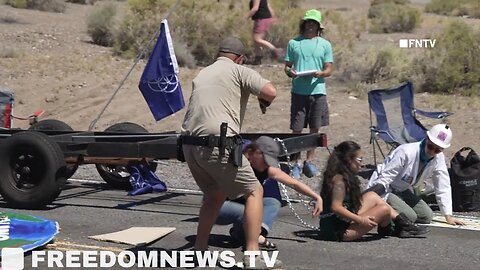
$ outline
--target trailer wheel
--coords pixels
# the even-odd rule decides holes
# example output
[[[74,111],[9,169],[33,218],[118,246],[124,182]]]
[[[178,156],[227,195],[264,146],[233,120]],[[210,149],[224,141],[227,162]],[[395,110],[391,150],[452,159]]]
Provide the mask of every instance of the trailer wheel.
[[[50,138],[45,134],[33,131],[26,131],[13,134],[0,145],[0,194],[6,202],[16,208],[36,209],[41,208],[55,200],[60,193],[62,188],[66,182],[65,173],[66,166],[63,154],[59,146]]]
[[[120,165],[96,164],[97,171],[104,181],[108,183],[111,187],[119,189],[129,190],[132,188],[129,181],[130,175],[128,171],[126,166]],[[107,132],[113,132],[136,133],[148,133],[148,131],[143,127],[135,123],[127,122],[123,122],[112,125],[105,130]],[[148,164],[151,170],[155,171],[157,167],[157,163],[152,162]]]
[[[66,123],[59,120],[53,119],[46,119],[33,124],[29,127],[29,130],[46,131],[44,130],[51,131],[73,131],[72,127],[67,124]],[[67,164],[66,169],[66,178],[68,179],[72,177],[75,173],[78,168],[78,164]]]
[[[45,119],[47,120],[42,120],[36,123],[32,124],[29,128],[29,130],[36,130],[40,131],[44,130],[63,131],[73,131],[73,129],[67,124],[66,123],[59,120],[53,119]]]

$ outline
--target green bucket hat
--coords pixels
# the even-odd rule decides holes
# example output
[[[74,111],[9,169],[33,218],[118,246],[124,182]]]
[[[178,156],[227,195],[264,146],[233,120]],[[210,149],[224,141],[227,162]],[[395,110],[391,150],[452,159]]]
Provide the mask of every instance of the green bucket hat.
[[[324,28],[323,24],[321,23],[322,17],[320,10],[312,9],[307,11],[306,12],[304,16],[303,20],[313,20],[319,23],[320,24],[320,28]]]

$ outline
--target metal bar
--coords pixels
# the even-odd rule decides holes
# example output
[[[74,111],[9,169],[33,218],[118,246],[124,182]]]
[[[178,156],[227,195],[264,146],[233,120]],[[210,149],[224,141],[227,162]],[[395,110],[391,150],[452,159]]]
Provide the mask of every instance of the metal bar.
[[[146,158],[169,159],[177,157],[177,136],[171,136],[161,139],[142,142],[96,142],[88,144],[86,154],[90,157],[113,157],[136,158],[142,157]]]
[[[287,153],[283,153],[279,156],[284,156],[303,151],[314,149],[318,147],[326,147],[326,142],[324,142],[324,137],[320,134],[316,134],[300,135],[300,137],[297,133],[295,137],[286,138],[283,140],[287,150]]]
[[[53,140],[57,142],[66,157],[72,157],[81,155],[88,157],[109,157],[140,158],[171,159],[177,157],[177,142],[180,134],[176,133],[141,133],[135,134],[127,133],[105,132],[54,131],[40,131],[51,136]],[[325,147],[326,145],[321,134],[303,134],[281,133],[241,133],[242,138],[253,140],[263,135],[283,140],[287,149],[287,153],[282,153],[283,156],[320,147]],[[0,135],[9,136],[17,132],[26,131],[24,130],[0,130]]]

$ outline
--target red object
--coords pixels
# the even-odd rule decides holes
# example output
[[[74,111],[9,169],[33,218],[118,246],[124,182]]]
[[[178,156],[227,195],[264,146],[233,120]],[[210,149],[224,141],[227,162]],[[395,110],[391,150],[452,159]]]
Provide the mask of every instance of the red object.
[[[328,140],[327,139],[327,135],[325,133],[321,133],[320,135],[321,143],[321,147],[327,147],[328,143],[327,145]]]
[[[2,114],[3,120],[3,128],[11,128],[11,122],[12,104],[10,103],[5,105],[3,115]]]

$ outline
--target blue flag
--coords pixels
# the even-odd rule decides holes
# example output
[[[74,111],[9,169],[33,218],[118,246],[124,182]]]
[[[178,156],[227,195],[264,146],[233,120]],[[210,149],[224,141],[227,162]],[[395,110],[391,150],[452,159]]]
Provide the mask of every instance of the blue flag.
[[[139,88],[143,95],[156,121],[158,121],[182,109],[185,105],[180,83],[177,75],[179,70],[173,47],[173,43],[171,38],[167,20],[163,20],[161,24],[161,31],[157,42],[144,70],[139,83]]]
[[[134,196],[147,193],[156,192],[162,192],[167,190],[166,184],[158,178],[154,171],[152,171],[148,166],[141,164],[130,166],[129,165],[128,169],[130,176],[129,180],[132,186],[132,190],[127,195]]]

